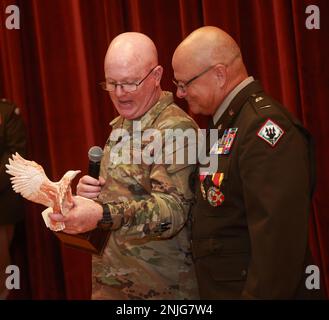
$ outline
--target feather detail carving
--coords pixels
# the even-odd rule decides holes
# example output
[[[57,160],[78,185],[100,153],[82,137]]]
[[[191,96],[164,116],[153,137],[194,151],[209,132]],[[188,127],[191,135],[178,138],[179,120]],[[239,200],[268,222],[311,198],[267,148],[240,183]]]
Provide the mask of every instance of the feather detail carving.
[[[60,181],[56,182],[50,181],[46,175],[42,166],[33,161],[26,160],[17,153],[12,155],[12,159],[9,159],[9,164],[6,164],[6,173],[13,175],[10,179],[12,184],[13,189],[16,193],[20,193],[23,197],[33,202],[41,204],[49,208],[42,213],[46,226],[55,231],[63,230],[65,227],[64,223],[52,223],[48,217],[49,212],[62,213],[64,216],[73,206],[73,201],[71,187],[71,182],[81,171],[79,170],[75,171],[71,170],[66,172]]]

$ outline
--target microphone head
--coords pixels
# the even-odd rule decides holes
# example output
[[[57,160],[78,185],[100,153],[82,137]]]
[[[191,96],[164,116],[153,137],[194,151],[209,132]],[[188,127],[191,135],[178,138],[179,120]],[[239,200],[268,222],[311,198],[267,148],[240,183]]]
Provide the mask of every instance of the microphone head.
[[[90,161],[95,162],[100,162],[103,156],[103,149],[98,146],[94,146],[90,148],[88,152],[88,157]]]

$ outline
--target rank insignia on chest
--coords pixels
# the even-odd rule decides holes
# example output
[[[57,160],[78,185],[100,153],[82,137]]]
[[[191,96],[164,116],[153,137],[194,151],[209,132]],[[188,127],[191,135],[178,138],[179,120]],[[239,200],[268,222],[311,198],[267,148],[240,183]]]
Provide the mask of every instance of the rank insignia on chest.
[[[280,139],[284,134],[284,130],[278,125],[273,121],[269,118],[265,123],[260,129],[257,134],[258,136],[259,137],[265,141],[273,147],[277,144]]]
[[[220,154],[225,154],[225,155],[229,154],[235,138],[237,134],[238,128],[230,128],[225,130],[222,137],[212,146],[210,150],[210,154],[214,155],[215,154],[222,155]]]

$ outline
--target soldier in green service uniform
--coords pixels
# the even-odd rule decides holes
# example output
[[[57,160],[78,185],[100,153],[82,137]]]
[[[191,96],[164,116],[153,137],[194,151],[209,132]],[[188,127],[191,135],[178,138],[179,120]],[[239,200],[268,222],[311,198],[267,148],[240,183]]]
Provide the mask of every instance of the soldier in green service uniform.
[[[186,99],[192,112],[212,116],[212,127],[220,138],[214,143],[209,143],[208,156],[216,158],[218,165],[217,170],[213,172],[200,171],[197,189],[197,203],[192,210],[192,250],[200,291],[200,299],[285,299],[321,297],[320,289],[309,288],[305,285],[307,265],[312,265],[308,245],[308,221],[312,190],[314,186],[314,173],[312,159],[312,145],[309,133],[283,106],[265,93],[259,82],[248,76],[239,48],[234,40],[225,32],[215,27],[206,26],[192,32],[176,49],[172,61],[178,97]]]
[[[160,86],[163,69],[158,63],[157,51],[153,41],[143,34],[130,32],[119,35],[112,41],[106,54],[104,66],[106,81],[103,85],[120,115],[111,122],[112,133],[116,130],[127,133],[117,140],[109,138],[105,146],[99,181],[87,175],[80,179],[77,189],[77,195],[98,201],[92,201],[79,197],[74,198],[75,206],[65,218],[55,214],[50,217],[57,221],[64,221],[66,226],[64,233],[79,233],[94,229],[96,225],[107,226],[113,230],[103,256],[93,256],[93,278],[92,299],[194,299],[199,298],[193,264],[191,259],[188,226],[188,216],[194,197],[189,181],[190,174],[195,170],[195,166],[187,164],[187,159],[179,163],[174,161],[169,165],[160,160],[149,163],[143,158],[139,161],[140,156],[144,151],[157,158],[165,155],[166,129],[197,130],[197,124],[174,103],[172,93],[163,91]],[[161,136],[160,145],[156,145],[153,151],[148,148],[147,139],[138,141],[140,135],[155,129]],[[128,149],[129,162],[118,161],[117,156],[123,155],[123,147],[130,144]],[[142,149],[137,149],[140,141]]]
[[[0,299],[5,299],[8,293],[5,287],[6,268],[10,263],[10,256],[9,249],[14,231],[15,224],[23,219],[23,211],[22,200],[19,195],[13,191],[10,182],[10,178],[6,172],[5,164],[8,164],[8,159],[13,153],[17,152],[23,156],[25,156],[26,148],[26,133],[23,121],[19,113],[19,109],[12,103],[4,99],[0,99]]]

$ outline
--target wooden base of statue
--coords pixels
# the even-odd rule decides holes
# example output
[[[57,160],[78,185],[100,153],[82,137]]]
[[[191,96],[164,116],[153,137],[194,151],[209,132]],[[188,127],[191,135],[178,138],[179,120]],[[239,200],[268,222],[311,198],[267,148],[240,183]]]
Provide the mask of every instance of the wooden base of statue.
[[[55,234],[60,240],[63,244],[76,249],[82,250],[89,253],[100,255],[102,255],[106,245],[111,233],[111,231],[104,230],[97,228],[93,230],[85,233],[73,235],[62,232],[54,232]]]

